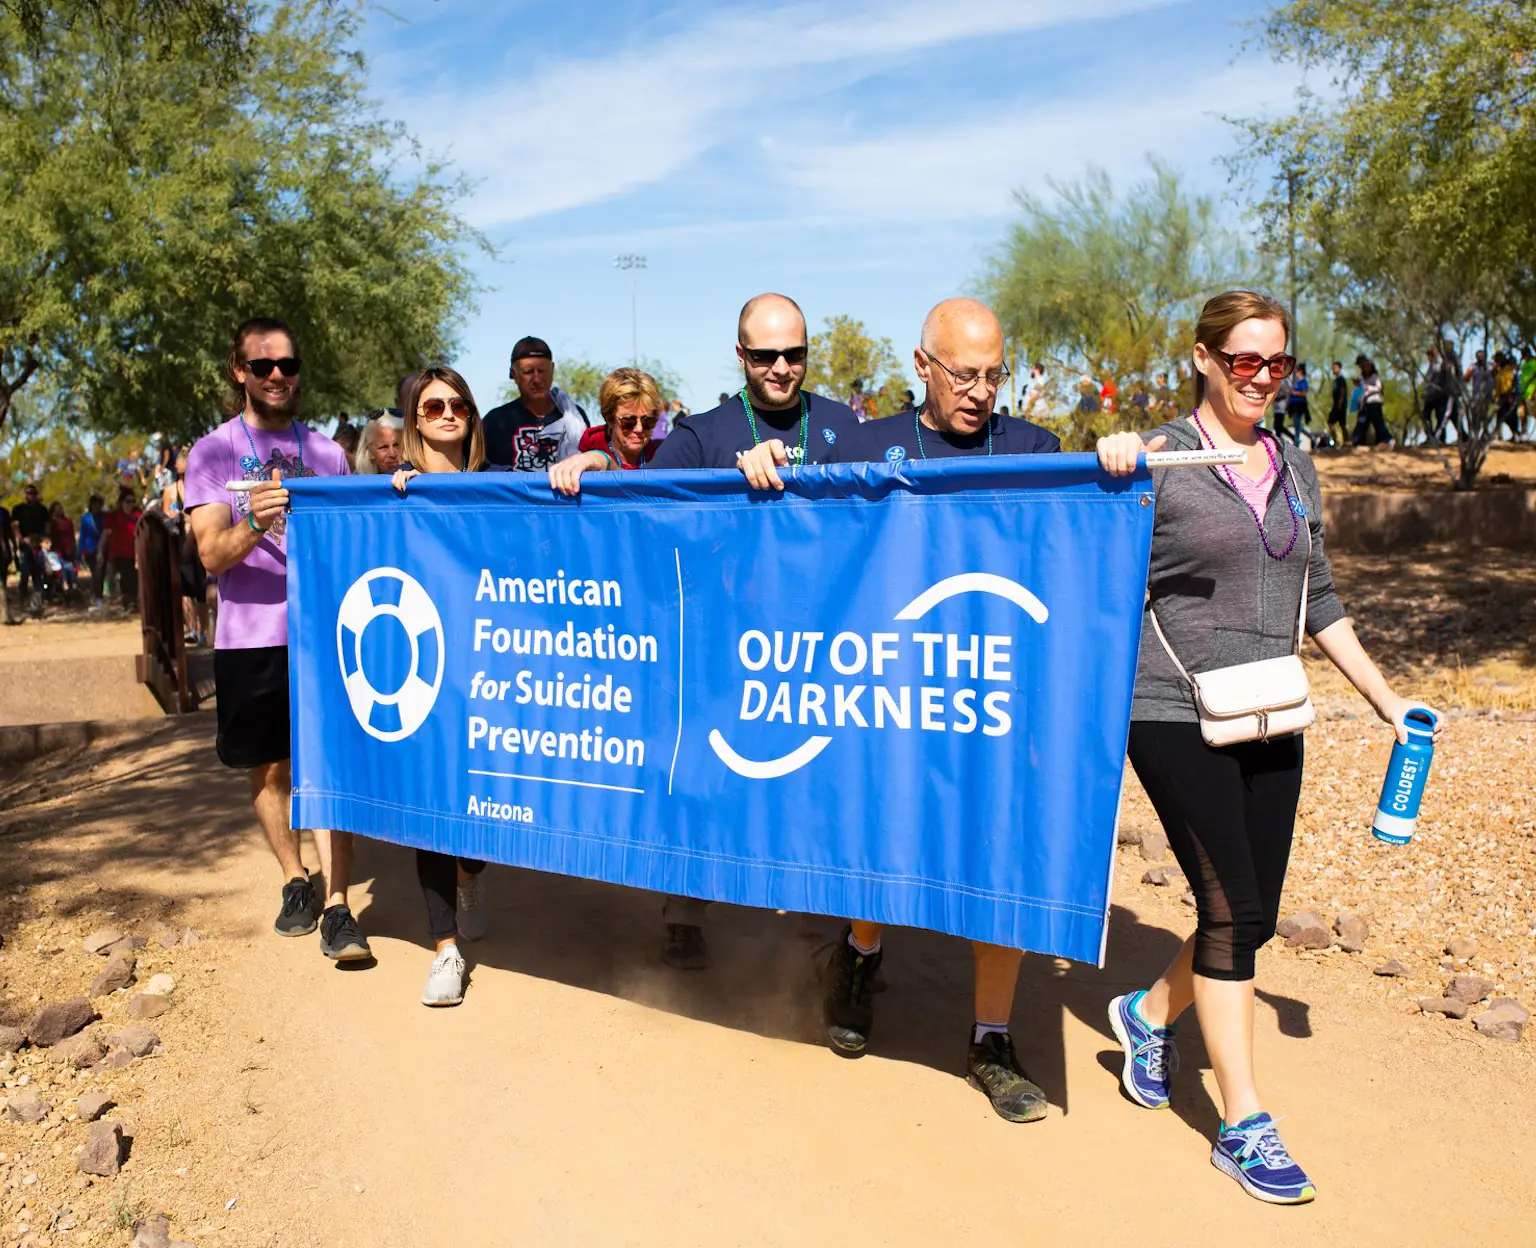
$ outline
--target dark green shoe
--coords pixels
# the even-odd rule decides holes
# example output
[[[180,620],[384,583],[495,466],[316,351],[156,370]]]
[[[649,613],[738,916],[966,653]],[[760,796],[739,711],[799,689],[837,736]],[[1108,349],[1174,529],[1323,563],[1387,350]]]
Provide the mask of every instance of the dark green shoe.
[[[1047,1115],[1048,1105],[1044,1091],[1028,1079],[1018,1060],[1009,1033],[987,1033],[980,1042],[974,1041],[969,1045],[967,1082],[985,1094],[997,1114],[1009,1122],[1030,1122],[1042,1119]]]

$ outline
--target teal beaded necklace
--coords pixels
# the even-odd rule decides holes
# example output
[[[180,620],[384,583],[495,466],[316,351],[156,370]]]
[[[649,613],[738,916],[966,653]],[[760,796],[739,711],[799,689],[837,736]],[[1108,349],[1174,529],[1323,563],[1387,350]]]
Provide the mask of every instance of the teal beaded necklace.
[[[803,390],[800,397],[799,459],[793,462],[802,465],[806,463],[807,434],[808,426],[808,404]],[[750,400],[747,388],[744,386],[739,396],[744,406],[751,430],[754,446],[759,445],[762,441],[757,427],[754,410]]]
[[[917,455],[919,459],[926,459],[926,452],[923,444],[922,427],[919,410],[914,413],[914,425],[916,436]],[[993,419],[989,417],[987,428],[987,456],[993,456]]]

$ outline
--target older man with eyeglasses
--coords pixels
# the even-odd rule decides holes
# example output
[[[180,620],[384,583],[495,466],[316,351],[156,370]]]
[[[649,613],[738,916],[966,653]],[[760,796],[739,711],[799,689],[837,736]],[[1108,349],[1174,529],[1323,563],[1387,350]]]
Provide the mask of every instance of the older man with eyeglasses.
[[[798,304],[782,294],[764,293],[749,300],[739,313],[736,353],[743,366],[744,384],[741,391],[707,412],[679,418],[649,464],[653,469],[724,469],[741,467],[755,485],[778,465],[828,463],[839,443],[861,427],[849,406],[804,389],[808,352],[807,324]],[[670,895],[662,911],[666,929],[663,960],[681,970],[707,967],[709,958],[703,930],[706,901]],[[564,494],[577,494],[582,473],[612,469],[613,463],[599,451],[587,451],[551,468],[551,487]]]

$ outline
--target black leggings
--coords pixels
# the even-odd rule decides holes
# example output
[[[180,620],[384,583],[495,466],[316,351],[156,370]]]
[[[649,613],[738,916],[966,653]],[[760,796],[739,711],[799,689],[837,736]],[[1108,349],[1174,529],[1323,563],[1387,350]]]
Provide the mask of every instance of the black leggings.
[[[1243,981],[1254,978],[1255,952],[1275,934],[1302,779],[1303,737],[1297,733],[1268,743],[1250,742],[1216,749],[1205,743],[1197,723],[1131,722],[1128,753],[1134,769],[1160,819],[1177,860],[1195,895],[1198,916],[1193,963],[1195,973],[1212,979]]]
[[[475,875],[484,870],[486,863],[474,860],[462,859],[436,851],[417,848],[416,854],[416,869],[427,907],[429,936],[434,942],[457,935],[457,868],[461,865],[468,874]]]

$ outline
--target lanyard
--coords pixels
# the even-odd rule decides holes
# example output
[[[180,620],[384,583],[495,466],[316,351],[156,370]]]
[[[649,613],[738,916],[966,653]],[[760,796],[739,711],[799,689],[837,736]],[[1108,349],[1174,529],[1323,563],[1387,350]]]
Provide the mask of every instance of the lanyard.
[[[258,452],[249,428],[242,414],[236,418],[247,439],[251,454],[240,457],[240,466],[244,471],[251,472],[260,470],[263,464]],[[302,427],[295,419],[291,424],[297,445],[297,476],[304,476]]]
[[[914,410],[914,425],[918,458],[927,459],[923,441],[920,414],[921,409]],[[987,427],[987,456],[993,456],[993,418],[989,416]]]

